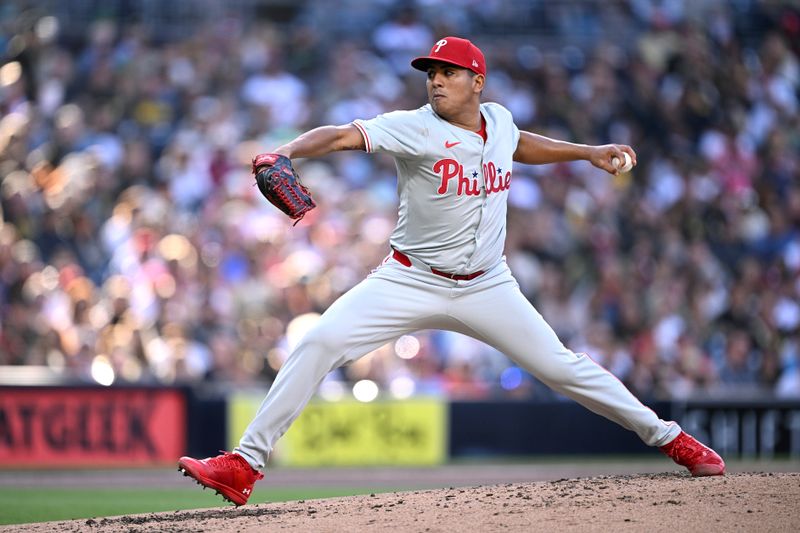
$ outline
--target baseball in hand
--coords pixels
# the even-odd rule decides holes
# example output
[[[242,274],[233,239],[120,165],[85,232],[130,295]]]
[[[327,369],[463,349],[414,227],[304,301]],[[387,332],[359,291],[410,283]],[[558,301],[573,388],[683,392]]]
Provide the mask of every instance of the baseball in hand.
[[[616,156],[613,157],[611,161],[613,166],[619,169],[620,172],[628,172],[632,169],[633,165],[631,157],[627,152],[623,152],[624,158],[624,164],[621,164],[620,159]]]

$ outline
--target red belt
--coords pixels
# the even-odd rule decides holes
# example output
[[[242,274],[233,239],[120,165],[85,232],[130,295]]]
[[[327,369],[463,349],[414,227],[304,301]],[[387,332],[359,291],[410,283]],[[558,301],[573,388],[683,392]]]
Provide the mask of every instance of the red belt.
[[[471,280],[483,274],[485,271],[479,271],[468,274],[454,274],[441,271],[431,267],[431,272],[437,275],[453,280],[465,280],[463,281]],[[412,265],[411,260],[403,253],[393,249],[392,257],[406,267],[411,267]]]

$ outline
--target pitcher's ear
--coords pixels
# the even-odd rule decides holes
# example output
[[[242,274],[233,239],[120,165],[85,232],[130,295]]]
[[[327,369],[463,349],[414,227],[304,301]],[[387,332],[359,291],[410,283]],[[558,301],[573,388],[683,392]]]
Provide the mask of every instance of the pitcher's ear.
[[[474,87],[477,92],[481,92],[483,89],[485,85],[485,76],[481,74],[475,74],[473,77],[473,81]]]

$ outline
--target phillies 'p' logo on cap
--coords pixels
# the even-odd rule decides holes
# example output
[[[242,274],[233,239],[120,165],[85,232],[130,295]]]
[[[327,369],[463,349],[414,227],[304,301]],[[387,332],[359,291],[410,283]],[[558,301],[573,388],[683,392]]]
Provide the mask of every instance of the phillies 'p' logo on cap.
[[[481,50],[470,41],[463,38],[449,36],[441,39],[436,42],[431,49],[429,55],[415,58],[411,63],[412,67],[418,70],[426,71],[432,61],[439,61],[452,64],[457,66],[471,70],[478,74],[486,75],[486,65],[484,55]]]

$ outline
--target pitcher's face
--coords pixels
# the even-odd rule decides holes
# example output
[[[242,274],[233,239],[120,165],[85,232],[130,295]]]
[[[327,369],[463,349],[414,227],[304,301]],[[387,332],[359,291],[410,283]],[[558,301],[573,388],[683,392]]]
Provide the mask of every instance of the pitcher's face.
[[[429,101],[434,111],[441,117],[446,119],[457,115],[470,105],[474,105],[474,101],[479,98],[484,82],[484,77],[469,70],[446,63],[434,61],[427,70],[427,80],[426,85]]]

